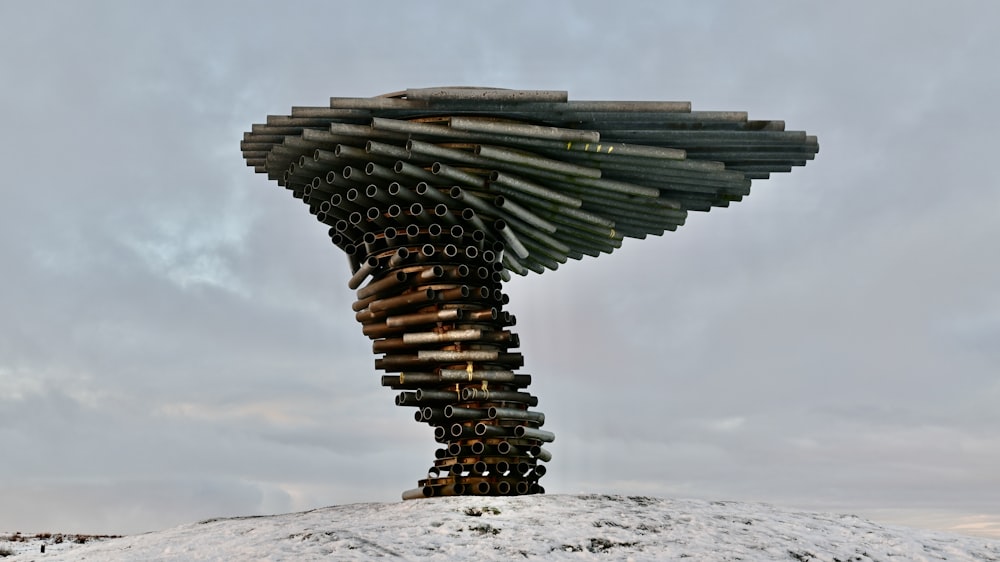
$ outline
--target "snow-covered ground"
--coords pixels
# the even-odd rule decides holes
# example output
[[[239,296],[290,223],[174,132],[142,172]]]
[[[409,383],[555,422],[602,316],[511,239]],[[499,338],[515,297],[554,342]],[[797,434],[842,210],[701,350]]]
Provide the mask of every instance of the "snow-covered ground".
[[[547,495],[522,497],[459,497],[391,503],[352,504],[283,515],[209,520],[162,531],[66,547],[40,555],[38,547],[3,561],[71,561],[218,560],[353,560],[384,557],[449,560],[507,560],[526,557],[547,559],[732,560],[855,561],[1000,561],[1000,541],[882,525],[850,515],[797,512],[762,504],[598,495]]]
[[[112,538],[120,538],[120,536],[52,533],[24,534],[19,532],[7,533],[0,532],[0,559],[17,554],[30,553],[55,553],[64,551],[84,544]]]

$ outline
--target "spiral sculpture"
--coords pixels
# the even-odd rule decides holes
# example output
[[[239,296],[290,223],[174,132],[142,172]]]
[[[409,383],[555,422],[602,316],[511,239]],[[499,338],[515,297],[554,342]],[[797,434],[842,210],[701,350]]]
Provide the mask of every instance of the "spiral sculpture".
[[[785,131],[782,121],[750,121],[744,112],[693,112],[688,102],[569,101],[566,92],[468,88],[412,89],[371,98],[331,98],[329,107],[293,107],[290,116],[268,116],[265,124],[254,124],[240,145],[247,164],[289,190],[328,231],[331,241],[348,255],[352,273],[347,285],[358,293],[353,309],[365,335],[372,339],[376,368],[385,372],[381,384],[397,390],[396,405],[415,408],[415,420],[431,425],[440,447],[427,477],[403,495],[404,499],[467,494],[494,495],[543,493],[538,481],[552,455],[544,448],[555,436],[542,428],[545,414],[534,410],[539,400],[526,391],[532,376],[515,372],[523,366],[518,339],[501,284],[512,276],[554,270],[567,260],[613,252],[625,239],[658,235],[683,225],[688,212],[727,206],[749,194],[751,181],[806,164],[819,151],[816,138],[800,131]]]

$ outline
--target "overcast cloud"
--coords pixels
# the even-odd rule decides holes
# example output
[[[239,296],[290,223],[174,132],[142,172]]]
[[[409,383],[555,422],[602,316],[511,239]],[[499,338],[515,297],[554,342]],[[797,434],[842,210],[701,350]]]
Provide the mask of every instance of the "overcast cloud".
[[[507,284],[534,393],[557,439],[544,485],[549,492],[613,492],[759,501],[1000,536],[1000,174],[995,164],[1000,10],[994,3],[741,2],[347,3],[6,1],[0,4],[0,162],[5,170],[0,205],[0,530],[132,533],[217,516],[272,513],[361,501],[396,501],[429,467],[436,443],[378,382],[369,342],[352,316],[347,261],[295,199],[245,166],[238,147],[244,130],[295,105],[324,106],[329,96],[368,96],[413,87],[457,84],[568,90],[572,99],[685,100],[697,110],[740,110],[819,136],[821,152],[809,166],[754,184],[752,196],[731,208],[693,214],[685,227],[659,238],[628,240],[620,251]]]

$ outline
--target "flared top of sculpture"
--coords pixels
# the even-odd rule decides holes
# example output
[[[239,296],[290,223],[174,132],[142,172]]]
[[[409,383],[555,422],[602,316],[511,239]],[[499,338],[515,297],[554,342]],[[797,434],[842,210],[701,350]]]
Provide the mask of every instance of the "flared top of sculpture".
[[[403,229],[410,225],[459,226],[479,232],[502,247],[502,265],[517,275],[554,269],[567,260],[608,253],[621,246],[623,239],[658,235],[683,225],[689,211],[705,211],[739,201],[750,193],[751,182],[807,163],[818,151],[817,138],[802,131],[786,131],[782,120],[751,120],[741,111],[692,111],[690,102],[652,101],[570,101],[566,92],[483,88],[444,87],[407,90],[370,98],[331,97],[329,107],[293,107],[289,116],[268,116],[265,124],[254,124],[240,145],[248,165],[274,180],[308,205],[309,212],[328,226],[332,241],[350,255],[388,229]]]

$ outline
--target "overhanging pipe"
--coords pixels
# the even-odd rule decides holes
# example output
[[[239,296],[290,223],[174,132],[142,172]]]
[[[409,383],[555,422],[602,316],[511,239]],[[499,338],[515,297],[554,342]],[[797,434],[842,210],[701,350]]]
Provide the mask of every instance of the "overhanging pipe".
[[[499,135],[505,135],[558,141],[599,142],[600,134],[595,131],[591,131],[506,122],[500,122],[490,119],[455,116],[448,118],[449,126],[458,130],[481,132]]]
[[[501,195],[499,195],[493,198],[493,204],[499,209],[503,209],[513,216],[542,231],[550,234],[555,232],[557,228],[554,224],[539,217],[535,214],[518,204],[516,202]]]
[[[550,201],[563,207],[578,208],[582,205],[582,200],[523,179],[519,177],[512,176],[498,171],[493,171],[489,177],[489,187],[493,188],[494,184],[504,187],[511,191],[524,193],[541,199]]]
[[[540,425],[544,423],[545,417],[543,413],[539,412],[532,412],[525,410],[501,407],[490,407],[488,411],[488,417],[491,419],[501,419],[522,420],[534,422]]]
[[[571,177],[583,177],[596,179],[602,177],[601,169],[578,165],[541,157],[528,153],[487,145],[476,145],[475,154],[492,160],[525,166],[535,169],[559,174]]]
[[[545,442],[553,442],[555,437],[553,433],[548,431],[526,426],[516,426],[514,429],[514,436],[521,438],[530,438]]]
[[[494,223],[494,229],[499,233],[501,237],[518,258],[526,258],[530,253],[526,247],[516,234],[512,230],[507,227],[507,222],[502,219],[497,219]]]
[[[539,102],[562,103],[567,101],[568,95],[567,91],[551,90],[546,91],[538,90],[516,90],[485,88],[466,88],[417,88],[407,89],[405,93],[407,99],[435,103],[451,101],[455,102],[500,103],[518,103]]]
[[[431,169],[432,174],[441,178],[457,182],[463,185],[477,189],[485,189],[485,177],[475,175],[457,168],[452,167],[438,161],[432,164]]]

